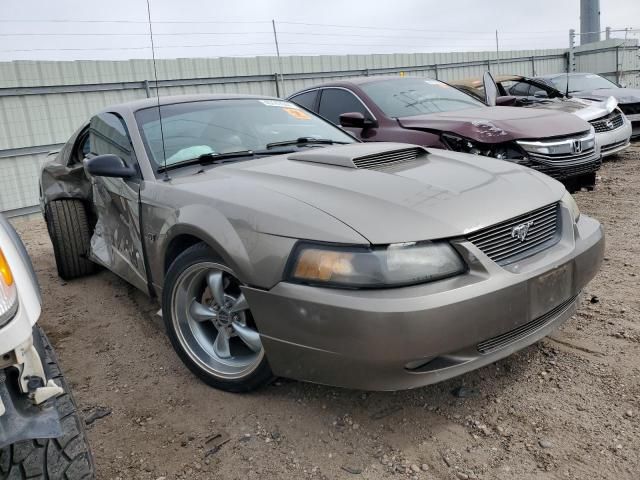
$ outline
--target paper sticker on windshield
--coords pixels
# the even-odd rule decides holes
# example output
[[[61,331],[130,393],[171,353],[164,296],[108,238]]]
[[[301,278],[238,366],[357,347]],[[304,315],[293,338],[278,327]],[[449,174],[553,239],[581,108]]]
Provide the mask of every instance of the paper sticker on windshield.
[[[302,110],[297,108],[283,108],[283,110],[291,116],[297,119],[303,120],[307,120],[311,118],[309,114]]]
[[[258,100],[262,103],[267,106],[275,107],[288,108],[296,108],[294,107],[296,106],[289,102],[276,100]]]

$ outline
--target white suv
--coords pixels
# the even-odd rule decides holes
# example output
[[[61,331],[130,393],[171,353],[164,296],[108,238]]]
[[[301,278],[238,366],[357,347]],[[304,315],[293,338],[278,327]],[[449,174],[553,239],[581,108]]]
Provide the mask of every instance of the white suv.
[[[82,420],[78,417],[76,405],[59,368],[57,360],[45,334],[36,324],[41,312],[41,298],[36,276],[24,246],[14,229],[0,213],[0,479],[95,479],[94,462],[88,445]]]

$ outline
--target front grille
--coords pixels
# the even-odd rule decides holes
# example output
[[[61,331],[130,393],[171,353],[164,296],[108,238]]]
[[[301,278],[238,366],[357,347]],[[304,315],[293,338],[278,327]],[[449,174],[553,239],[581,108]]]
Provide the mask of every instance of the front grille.
[[[640,103],[630,103],[628,104],[620,104],[618,105],[625,115],[633,115],[640,114]]]
[[[471,234],[466,238],[493,261],[501,265],[505,265],[534,254],[557,243],[560,237],[559,218],[559,204],[555,203],[478,231]],[[514,233],[514,228],[525,224],[529,225],[525,238],[522,242]]]
[[[612,131],[623,126],[624,122],[622,114],[618,111],[614,111],[607,115],[590,121],[589,123],[594,127],[596,133],[601,133],[605,132]]]
[[[590,158],[594,156],[595,148],[591,148],[580,153],[564,155],[547,155],[535,153],[530,153],[528,154],[530,158],[550,166],[567,166],[574,165]]]
[[[425,149],[414,147],[416,148],[411,148],[395,150],[354,158],[353,162],[356,168],[367,169],[373,169],[385,167],[417,159],[420,156],[426,154]]]
[[[545,314],[535,319],[512,330],[484,341],[477,345],[478,352],[485,354],[501,349],[519,340],[540,329],[555,319],[559,315],[565,312],[576,299],[577,294]]]

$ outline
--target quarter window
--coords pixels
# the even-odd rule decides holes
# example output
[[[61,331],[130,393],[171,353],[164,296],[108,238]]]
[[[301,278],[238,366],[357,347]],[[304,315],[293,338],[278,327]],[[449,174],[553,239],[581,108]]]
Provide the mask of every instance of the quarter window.
[[[291,98],[290,100],[295,103],[309,110],[317,112],[316,105],[316,99],[318,94],[318,90],[313,90],[311,91],[302,93]]]

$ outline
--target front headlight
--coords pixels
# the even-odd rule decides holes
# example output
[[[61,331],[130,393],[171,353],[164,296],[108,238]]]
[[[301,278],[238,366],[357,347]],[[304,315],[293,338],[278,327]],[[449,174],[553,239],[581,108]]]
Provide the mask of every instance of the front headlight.
[[[503,160],[509,160],[516,161],[525,157],[524,153],[515,145],[511,142],[507,142],[495,144],[484,144],[448,133],[442,133],[441,138],[442,142],[451,150],[466,153],[491,157]]]
[[[467,267],[451,245],[445,242],[411,242],[379,247],[368,248],[362,247],[344,247],[327,245],[300,243],[292,254],[287,274],[287,280],[301,283],[326,285],[350,288],[380,288],[401,286],[428,282],[463,273]]]
[[[569,192],[565,192],[564,196],[562,198],[562,202],[569,210],[575,223],[577,222],[580,216],[580,211],[578,206],[574,198]]]
[[[12,272],[1,250],[0,251],[0,327],[4,326],[14,316],[18,306],[17,292]]]

